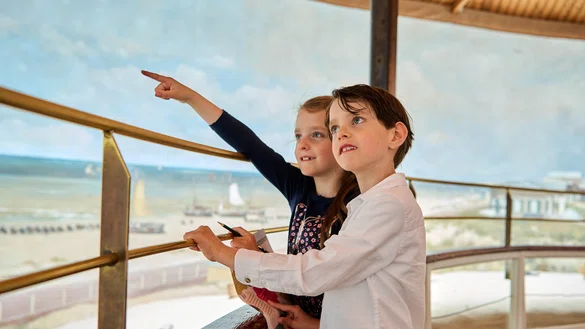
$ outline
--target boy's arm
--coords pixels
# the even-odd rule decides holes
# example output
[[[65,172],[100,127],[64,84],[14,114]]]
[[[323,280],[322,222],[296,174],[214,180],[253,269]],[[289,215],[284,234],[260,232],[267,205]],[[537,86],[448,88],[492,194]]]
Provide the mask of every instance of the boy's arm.
[[[378,272],[393,262],[401,248],[406,235],[405,210],[400,202],[388,196],[383,196],[365,202],[356,216],[346,223],[347,227],[339,234],[328,239],[323,250],[311,250],[303,255],[264,254],[245,250],[238,250],[235,256],[234,265],[236,276],[240,282],[257,287],[262,287],[277,292],[282,292],[297,295],[315,296],[332,289],[354,285]]]

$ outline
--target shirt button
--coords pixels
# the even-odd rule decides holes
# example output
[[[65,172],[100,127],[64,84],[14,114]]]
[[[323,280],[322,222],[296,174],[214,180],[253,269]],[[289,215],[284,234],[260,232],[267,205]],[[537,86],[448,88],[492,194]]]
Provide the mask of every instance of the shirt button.
[[[245,282],[247,283],[251,283],[251,280],[249,278],[245,278]]]

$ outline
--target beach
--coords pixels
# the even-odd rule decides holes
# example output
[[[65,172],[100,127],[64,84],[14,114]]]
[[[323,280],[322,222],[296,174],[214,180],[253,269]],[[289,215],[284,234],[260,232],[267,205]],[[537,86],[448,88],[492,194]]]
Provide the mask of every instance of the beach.
[[[69,160],[52,160],[3,156],[0,166],[0,280],[99,256],[101,196],[100,164]],[[250,230],[289,225],[290,210],[285,198],[258,173],[217,171],[139,166],[130,166],[131,179],[129,248],[133,249],[182,240],[183,234],[201,225],[207,225],[217,234],[228,233],[216,221]],[[194,312],[185,305],[204,303],[208,295],[213,309],[223,314],[237,306],[239,301],[227,301],[231,276],[225,268],[204,259],[200,253],[183,249],[129,261],[128,274],[129,319],[135,316],[148,317],[150,304],[171,302],[190,316]],[[52,328],[72,329],[93,324],[96,310],[98,269],[0,295],[0,327],[25,329]],[[484,220],[430,220],[426,222],[428,252],[465,248],[502,246],[505,222]],[[484,190],[415,183],[417,198],[425,216],[472,216],[488,206],[489,194]],[[582,244],[585,240],[585,225],[546,223],[552,227],[521,222],[513,225],[514,239],[534,244],[541,241],[560,244]],[[527,261],[527,270],[538,268],[579,276],[578,269],[584,260],[574,259],[566,261],[545,260]],[[448,290],[442,293],[440,285],[433,292],[434,314],[445,314],[462,306]],[[268,235],[275,252],[285,253],[287,236],[285,232]],[[502,273],[502,265],[479,264],[471,266],[478,270],[498,270]],[[243,212],[229,217],[226,213],[233,210]],[[440,283],[441,274],[434,277],[433,285]],[[215,317],[215,313],[204,311],[209,318]],[[158,329],[166,324],[151,322]],[[476,274],[466,274],[472,282]],[[482,279],[475,283],[487,287]],[[438,326],[446,320],[437,318]],[[481,300],[468,300],[470,305]],[[138,319],[129,323],[142,323]],[[179,317],[173,312],[172,319]]]

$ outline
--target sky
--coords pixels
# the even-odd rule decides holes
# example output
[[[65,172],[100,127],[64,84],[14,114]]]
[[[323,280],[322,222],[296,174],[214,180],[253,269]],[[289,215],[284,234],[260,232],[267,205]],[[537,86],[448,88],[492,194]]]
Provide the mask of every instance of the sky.
[[[293,162],[294,120],[298,106],[306,99],[345,85],[369,82],[370,12],[304,0],[210,1],[173,0],[165,2],[145,0],[79,2],[66,0],[42,1],[24,0],[3,4],[0,21],[0,85],[12,89],[88,112],[176,137],[223,148],[231,149],[185,104],[157,99],[152,95],[156,83],[140,75],[141,68],[172,76],[191,87],[250,126],[265,142]],[[494,182],[541,180],[550,171],[585,171],[585,60],[585,41],[546,38],[498,32],[400,17],[399,21],[397,95],[412,116],[415,136],[414,146],[399,169],[409,176],[463,181]],[[0,106],[0,153],[87,160],[101,160],[102,132]],[[232,170],[254,170],[250,164],[190,153],[115,136],[126,162],[157,165]]]

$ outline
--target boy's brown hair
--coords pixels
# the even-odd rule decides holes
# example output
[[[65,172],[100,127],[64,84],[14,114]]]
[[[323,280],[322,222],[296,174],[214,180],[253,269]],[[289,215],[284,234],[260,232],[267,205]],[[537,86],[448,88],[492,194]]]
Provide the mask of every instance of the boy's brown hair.
[[[333,90],[332,94],[334,101],[338,101],[342,109],[355,115],[361,111],[367,109],[364,105],[368,105],[375,114],[379,122],[388,129],[395,127],[396,123],[401,122],[407,127],[408,134],[404,142],[398,149],[394,158],[394,166],[397,167],[403,160],[405,156],[410,149],[414,140],[414,136],[410,124],[410,117],[406,110],[397,98],[383,89],[363,84],[359,84]],[[329,108],[326,117],[326,126],[329,127]],[[362,106],[357,107],[349,103],[361,103]]]

